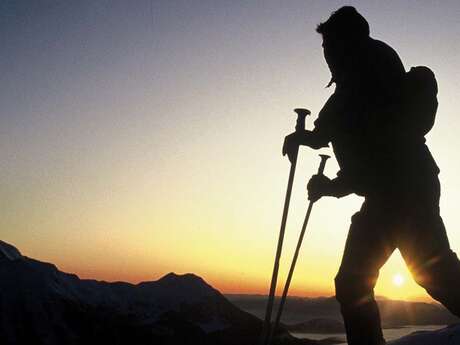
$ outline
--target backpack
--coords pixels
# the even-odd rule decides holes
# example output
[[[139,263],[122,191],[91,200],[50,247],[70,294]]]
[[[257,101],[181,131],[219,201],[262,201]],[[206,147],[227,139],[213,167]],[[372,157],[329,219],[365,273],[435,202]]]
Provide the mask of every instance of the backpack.
[[[405,129],[410,133],[416,136],[421,137],[425,136],[431,129],[434,125],[438,103],[437,99],[438,87],[436,79],[432,70],[425,66],[417,66],[412,68],[406,73],[403,92],[403,106],[404,110],[403,114],[406,124]]]

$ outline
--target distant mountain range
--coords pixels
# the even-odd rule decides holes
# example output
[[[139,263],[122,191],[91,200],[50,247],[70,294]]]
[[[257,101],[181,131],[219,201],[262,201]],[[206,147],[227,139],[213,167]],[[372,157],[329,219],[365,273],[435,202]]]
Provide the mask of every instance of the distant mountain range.
[[[312,333],[335,333],[343,327],[342,321],[339,304],[334,297],[307,298],[297,297],[288,297],[284,309],[282,321],[290,330],[294,331]],[[383,326],[387,328],[400,327],[411,325],[445,325],[459,322],[460,320],[439,304],[401,301],[379,298],[378,303],[381,314]],[[240,308],[258,317],[263,317],[265,312],[266,300],[266,296],[256,295],[225,295],[231,302]]]
[[[256,316],[263,316],[267,296],[235,295],[225,297],[199,277],[192,274],[178,275],[171,273],[156,281],[133,284],[122,282],[111,283],[93,280],[80,279],[75,275],[59,271],[56,266],[23,256],[15,247],[0,241],[0,345],[92,345],[253,345],[257,344],[263,322]],[[287,330],[324,333],[340,331],[342,326],[337,304],[333,298],[290,298],[286,304],[285,325],[278,332],[273,345],[316,345],[337,344],[340,340],[332,338],[319,341],[294,338]],[[459,321],[438,305],[385,300],[380,300],[386,324],[398,326],[406,324],[446,324]],[[460,325],[433,332],[414,334],[391,343],[395,345],[435,345],[460,344]]]
[[[80,279],[75,275],[59,271],[56,266],[25,257],[14,247],[0,240],[0,344],[5,345],[29,344],[40,345],[85,345],[89,344],[132,345],[252,345],[256,344],[261,330],[262,320],[236,307],[225,297],[199,277],[192,274],[178,275],[171,273],[156,281],[146,282],[135,285],[123,282],[110,283],[101,281]],[[278,332],[275,344],[298,345],[333,344],[332,340],[320,341],[302,340],[292,337],[284,328]]]

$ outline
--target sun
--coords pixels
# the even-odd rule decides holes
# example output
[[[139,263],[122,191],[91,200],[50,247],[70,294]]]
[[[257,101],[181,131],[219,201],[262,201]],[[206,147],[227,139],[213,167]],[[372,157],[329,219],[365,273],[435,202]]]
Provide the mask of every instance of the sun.
[[[402,275],[398,273],[394,275],[392,281],[395,286],[400,287],[405,284],[405,277]]]

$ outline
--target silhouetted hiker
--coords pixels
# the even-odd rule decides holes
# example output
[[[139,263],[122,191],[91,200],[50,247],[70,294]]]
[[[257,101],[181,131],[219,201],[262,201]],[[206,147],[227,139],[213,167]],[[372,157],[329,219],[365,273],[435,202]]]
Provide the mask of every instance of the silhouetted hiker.
[[[341,7],[316,29],[323,37],[324,56],[332,74],[331,84],[336,83],[335,90],[320,112],[313,131],[292,134],[286,137],[283,152],[292,155],[298,145],[306,145],[316,149],[326,146],[331,143],[340,168],[337,178],[331,180],[324,176],[314,175],[308,185],[309,198],[314,201],[324,196],[340,197],[353,193],[366,197],[361,210],[353,215],[340,269],[335,279],[337,299],[340,303],[347,333],[348,345],[369,345],[384,344],[379,313],[373,291],[380,269],[397,247],[417,282],[435,299],[441,302],[455,315],[460,316],[460,263],[455,253],[451,251],[445,229],[439,211],[440,186],[438,178],[439,170],[425,143],[424,135],[431,127],[420,130],[417,118],[412,116],[404,106],[407,74],[401,61],[396,52],[384,43],[369,37],[369,24],[353,7]],[[434,100],[431,107],[433,117],[438,103]]]

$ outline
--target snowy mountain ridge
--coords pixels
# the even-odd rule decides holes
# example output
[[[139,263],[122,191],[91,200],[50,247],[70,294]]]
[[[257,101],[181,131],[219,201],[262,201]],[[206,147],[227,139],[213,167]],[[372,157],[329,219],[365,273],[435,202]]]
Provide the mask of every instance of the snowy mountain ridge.
[[[5,242],[0,240],[0,260],[10,260],[10,261],[22,259],[23,257],[17,248]]]
[[[131,344],[206,345],[249,345],[255,343],[260,334],[262,322],[256,317],[239,309],[231,303],[218,291],[194,274],[177,275],[171,272],[158,280],[134,284],[123,282],[107,282],[88,279],[81,279],[75,275],[59,271],[55,265],[32,259],[22,255],[15,247],[0,241],[0,345],[21,344],[54,345],[104,344],[117,345]],[[278,332],[283,335],[283,342],[287,345],[314,345],[322,342],[295,339],[282,329]]]
[[[41,262],[22,255],[19,250],[0,240],[0,345],[21,344],[54,345],[62,344],[77,345],[83,344],[114,345],[136,344],[141,345],[161,344],[180,345],[254,345],[260,336],[262,321],[256,317],[237,308],[218,291],[194,274],[179,275],[171,273],[158,280],[136,284],[121,282],[111,283],[87,279],[79,279],[76,275],[62,272],[53,264]],[[389,345],[460,345],[460,325],[456,325],[432,332],[418,332],[389,343]],[[272,345],[316,345],[340,343],[337,339],[314,340],[294,338],[281,327]]]

